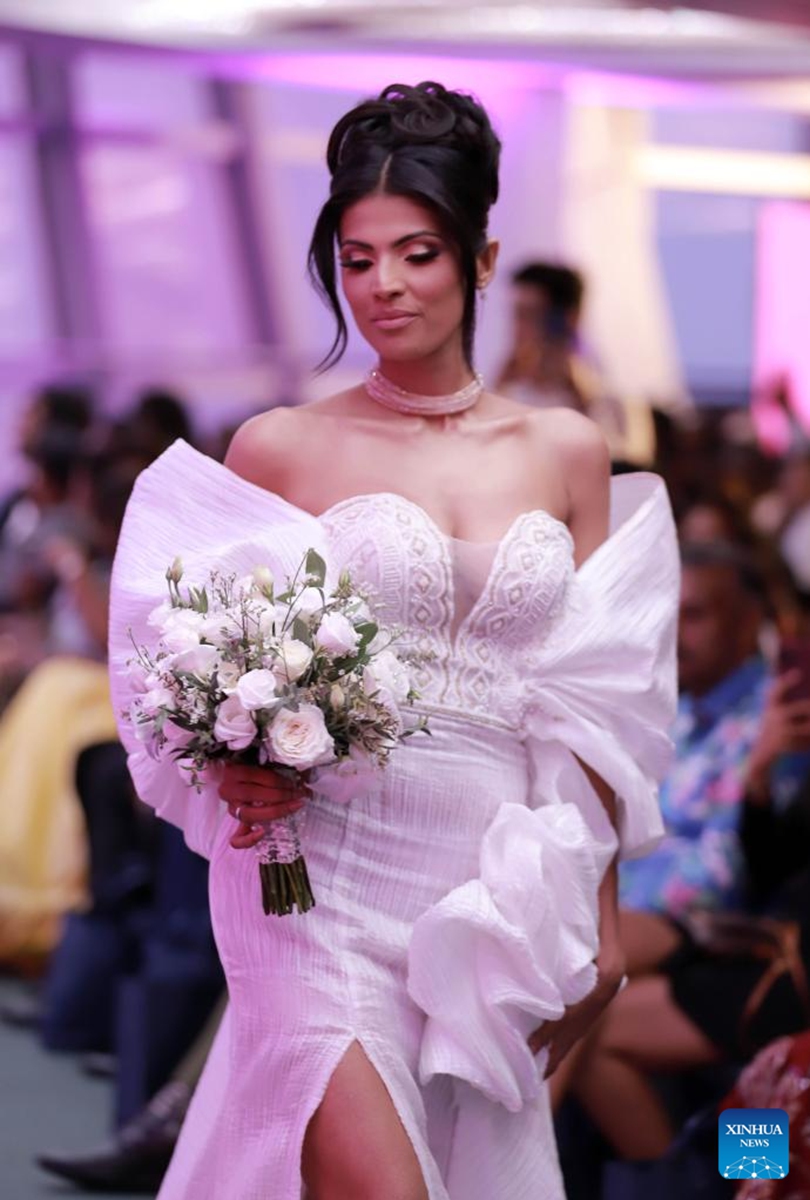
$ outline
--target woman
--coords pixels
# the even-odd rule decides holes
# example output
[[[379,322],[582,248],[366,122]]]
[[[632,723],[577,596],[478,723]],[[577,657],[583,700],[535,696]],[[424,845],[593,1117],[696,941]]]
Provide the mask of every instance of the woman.
[[[264,560],[283,578],[311,545],[375,593],[377,613],[419,658],[415,681],[432,732],[397,749],[379,787],[344,808],[292,788],[268,769],[228,768],[219,786],[193,798],[166,765],[149,760],[124,727],[139,792],[211,859],[211,903],[231,1003],[160,1197],[298,1200],[303,1185],[315,1200],[523,1200],[563,1196],[544,1078],[615,993],[623,972],[615,925],[615,816],[625,850],[640,850],[661,832],[653,785],[666,763],[674,694],[673,633],[677,570],[671,519],[662,485],[650,477],[632,480],[613,496],[617,531],[606,543],[609,465],[601,434],[577,413],[532,411],[487,391],[471,368],[476,295],[492,279],[498,246],[487,237],[488,209],[497,196],[499,143],[476,101],[427,83],[389,88],[338,121],[327,148],[332,191],[314,227],[311,268],[338,321],[332,362],[347,340],[335,264],[356,325],[380,359],[365,383],[316,404],[260,415],[238,430],[223,469],[179,443],[142,477],[121,541],[115,575],[113,676],[120,709],[127,703],[128,626],[138,641],[166,562],[181,552],[188,574],[224,559],[239,571]],[[305,850],[318,906],[304,916],[265,919],[258,904],[253,856],[253,825],[307,804]]]

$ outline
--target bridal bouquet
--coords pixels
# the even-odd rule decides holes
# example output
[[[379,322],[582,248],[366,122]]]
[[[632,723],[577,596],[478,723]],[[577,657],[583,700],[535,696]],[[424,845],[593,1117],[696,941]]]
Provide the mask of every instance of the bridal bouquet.
[[[393,636],[374,621],[366,599],[344,570],[333,590],[326,592],[324,559],[309,549],[295,575],[279,592],[269,568],[258,565],[246,579],[211,572],[205,582],[182,588],[183,567],[179,558],[167,569],[168,599],[151,613],[148,622],[156,634],[153,646],[138,645],[127,666],[137,693],[125,717],[154,756],[170,755],[191,784],[200,790],[205,769],[218,759],[271,766],[279,773],[306,783],[315,792],[342,803],[370,789],[400,740],[425,727],[423,719],[406,723],[404,711],[414,698],[406,664],[391,648]],[[257,849],[264,911],[280,915],[306,911],[315,903],[301,847],[302,810],[268,823]]]

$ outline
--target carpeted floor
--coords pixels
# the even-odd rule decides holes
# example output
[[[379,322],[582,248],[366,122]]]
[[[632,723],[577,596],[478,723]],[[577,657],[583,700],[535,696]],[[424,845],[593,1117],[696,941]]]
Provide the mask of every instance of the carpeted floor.
[[[42,1050],[34,1033],[0,1022],[0,1197],[4,1200],[54,1200],[91,1195],[97,1200],[114,1200],[118,1193],[85,1193],[74,1189],[39,1170],[34,1162],[34,1154],[44,1151],[82,1151],[91,1149],[106,1137],[110,1127],[111,1091],[109,1083],[86,1076],[73,1056],[49,1054]],[[0,978],[0,1005],[24,992],[24,986],[13,980]]]

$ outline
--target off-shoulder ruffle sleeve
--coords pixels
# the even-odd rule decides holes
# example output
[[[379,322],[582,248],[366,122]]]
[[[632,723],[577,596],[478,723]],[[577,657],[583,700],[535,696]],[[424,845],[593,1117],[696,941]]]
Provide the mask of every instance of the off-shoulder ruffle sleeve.
[[[156,634],[147,625],[148,614],[166,597],[165,570],[178,554],[183,560],[185,580],[202,580],[213,567],[240,575],[248,574],[255,565],[265,564],[279,579],[293,574],[310,545],[323,553],[325,536],[318,521],[281,498],[253,485],[179,440],[139,476],[124,518],[112,574],[109,647],[111,691],[121,739],[128,753],[128,764],[139,797],[165,819],[181,827],[191,848],[209,857],[220,822],[227,811],[211,783],[198,792],[189,786],[171,760],[151,758],[124,717],[135,694],[126,664],[133,655],[133,644],[150,644]]]
[[[524,722],[533,766],[536,803],[555,803],[559,798],[559,777],[565,770],[566,750],[593,769],[617,793],[619,850],[624,858],[646,853],[663,835],[657,788],[671,761],[672,745],[669,734],[677,710],[676,641],[679,588],[679,560],[675,530],[665,486],[657,476],[641,473],[615,478],[612,490],[611,534],[573,577],[562,609],[548,636],[527,659]],[[576,785],[568,773],[566,798],[578,802],[595,835],[603,842],[607,836],[605,809],[584,777]]]
[[[479,876],[452,891],[417,920],[409,949],[409,993],[428,1016],[419,1057],[423,1082],[438,1074],[452,1075],[514,1112],[538,1095],[542,1064],[533,1059],[525,1040],[542,1022],[559,1018],[566,1006],[584,997],[596,982],[594,959],[598,950],[598,887],[617,848],[617,835],[580,762],[587,764],[617,792],[620,842],[624,855],[644,853],[663,833],[656,788],[670,761],[669,734],[676,703],[675,643],[679,568],[674,528],[664,486],[655,476],[637,475],[613,480],[611,536],[572,577],[551,631],[521,659],[523,728],[531,773],[529,805],[503,804],[483,840]]]
[[[485,835],[481,848],[479,876],[452,891],[416,921],[409,949],[408,991],[427,1016],[420,1052],[420,1078],[425,1084],[436,1074],[460,1078],[514,1113],[539,1093],[541,1071],[526,1042],[530,1033],[546,1020],[560,1019],[565,1007],[583,998],[595,984],[598,937],[595,913],[600,874],[589,832],[576,806],[568,804],[533,811],[519,804],[503,804]]]

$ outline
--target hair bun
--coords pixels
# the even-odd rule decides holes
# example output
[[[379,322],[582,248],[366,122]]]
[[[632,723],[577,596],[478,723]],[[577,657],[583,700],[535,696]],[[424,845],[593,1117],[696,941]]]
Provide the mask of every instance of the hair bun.
[[[442,85],[432,82],[424,82],[416,86],[393,84],[385,88],[379,99],[391,105],[390,126],[395,138],[399,135],[404,140],[412,142],[441,140],[456,130],[457,116],[450,102],[451,95]]]
[[[387,86],[377,98],[362,102],[344,116],[333,129],[327,151],[327,164],[332,175],[351,162],[355,155],[365,153],[370,144],[391,152],[403,147],[427,144],[440,145],[469,156],[472,166],[491,181],[489,204],[497,198],[497,166],[500,144],[481,105],[471,95],[449,90],[438,82],[424,81],[415,86],[397,83]]]

